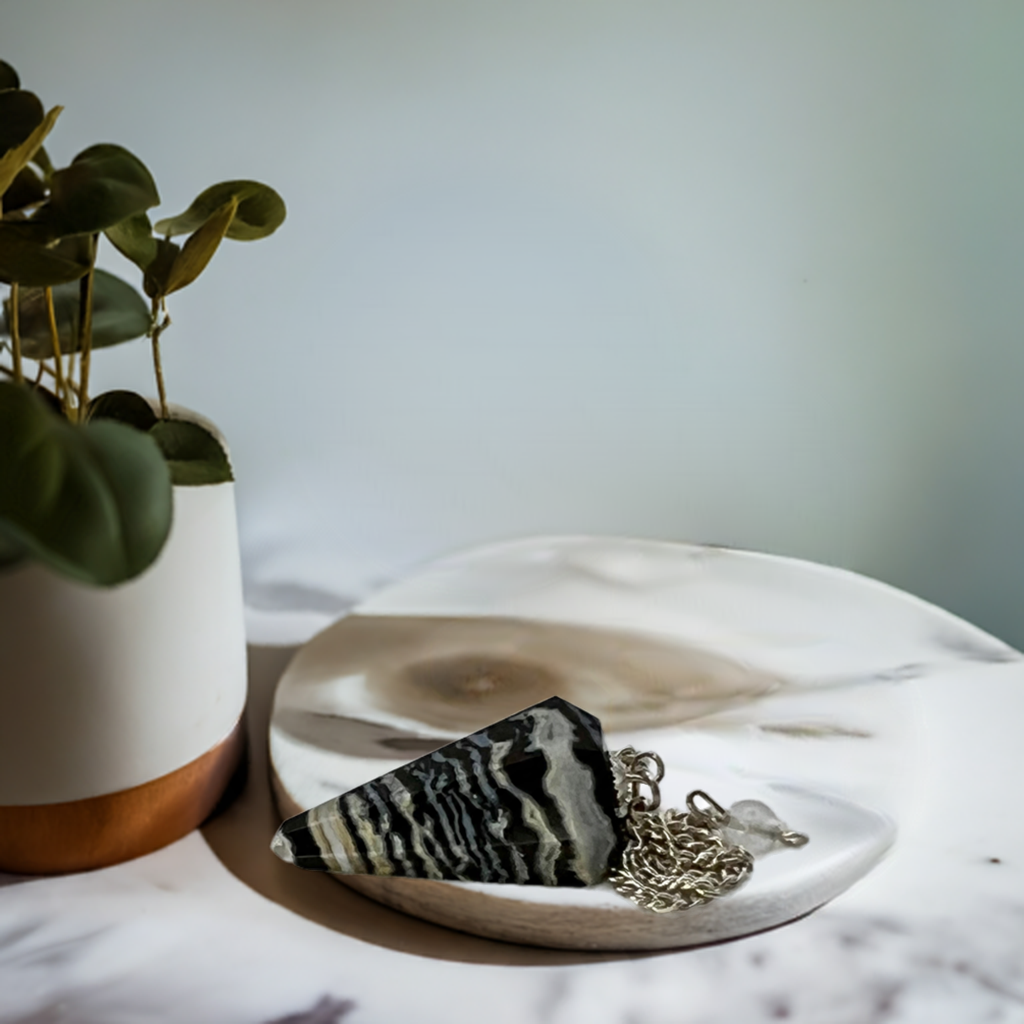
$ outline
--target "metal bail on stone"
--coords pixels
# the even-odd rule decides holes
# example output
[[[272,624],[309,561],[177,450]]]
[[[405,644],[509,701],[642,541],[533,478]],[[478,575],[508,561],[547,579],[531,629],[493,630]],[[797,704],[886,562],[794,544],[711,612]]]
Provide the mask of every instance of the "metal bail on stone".
[[[628,838],[620,867],[611,873],[610,882],[618,892],[646,910],[663,913],[701,905],[735,890],[746,881],[753,869],[754,855],[743,847],[729,843],[721,832],[731,816],[703,791],[695,790],[687,798],[688,811],[659,811],[660,795],[658,787],[665,770],[660,758],[651,752],[640,753],[631,747],[611,754],[620,796],[620,812],[625,816]],[[641,794],[642,786],[650,790],[649,798]]]

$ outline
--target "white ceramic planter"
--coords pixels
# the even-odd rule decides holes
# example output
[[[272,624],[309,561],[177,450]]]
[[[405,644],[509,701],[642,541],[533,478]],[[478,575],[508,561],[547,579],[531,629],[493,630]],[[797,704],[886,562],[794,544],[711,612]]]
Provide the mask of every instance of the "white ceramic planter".
[[[246,697],[246,657],[240,568],[233,484],[174,488],[174,526],[158,560],[141,577],[109,590],[78,584],[30,562],[0,576],[0,870],[30,872],[79,870],[116,862],[157,848],[192,830],[213,809],[238,761],[241,745],[240,719]]]

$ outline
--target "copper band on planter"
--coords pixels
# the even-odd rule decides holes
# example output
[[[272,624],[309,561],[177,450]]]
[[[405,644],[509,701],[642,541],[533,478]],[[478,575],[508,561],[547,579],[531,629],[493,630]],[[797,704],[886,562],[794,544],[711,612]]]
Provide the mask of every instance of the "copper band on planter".
[[[152,852],[184,836],[202,822],[215,807],[239,763],[244,747],[244,730],[241,720],[223,741],[183,767],[147,783],[113,793],[62,803],[22,806],[0,806],[0,870],[13,873],[52,874],[100,868]]]

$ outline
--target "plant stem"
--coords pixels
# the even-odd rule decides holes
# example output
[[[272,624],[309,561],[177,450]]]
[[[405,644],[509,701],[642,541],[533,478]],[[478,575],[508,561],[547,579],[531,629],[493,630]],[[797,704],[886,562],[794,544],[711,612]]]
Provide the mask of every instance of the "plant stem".
[[[24,382],[22,366],[21,346],[19,326],[19,286],[17,282],[13,282],[10,286],[10,329],[12,345],[13,375],[16,382],[20,384]]]
[[[77,396],[80,393],[77,385],[74,383],[77,372],[79,362],[77,353],[73,351],[68,355],[68,362],[66,368],[65,380],[69,391],[69,400],[71,395]]]
[[[65,374],[64,381],[64,385],[69,395],[77,395],[77,387],[71,379]],[[53,378],[56,382],[56,372],[44,363],[41,364],[44,375]],[[0,370],[6,371],[10,377],[10,371],[5,367],[0,366]]]
[[[92,313],[96,250],[98,242],[98,234],[94,234],[91,239],[91,265],[80,286],[80,317],[79,346],[81,353],[79,391],[79,414],[83,416],[88,400],[88,390],[92,343]]]
[[[153,297],[151,309],[152,318],[151,337],[154,368],[161,411],[161,419],[167,420],[169,417],[159,344],[159,339],[162,332],[171,323],[170,319],[166,314],[166,306],[163,307],[164,319],[160,321],[161,301]]]
[[[59,333],[56,321],[52,290],[48,285],[44,292],[50,331],[56,368],[55,373],[58,397],[61,402],[65,415],[69,415],[70,396],[64,380],[63,365],[63,359],[60,346]]]

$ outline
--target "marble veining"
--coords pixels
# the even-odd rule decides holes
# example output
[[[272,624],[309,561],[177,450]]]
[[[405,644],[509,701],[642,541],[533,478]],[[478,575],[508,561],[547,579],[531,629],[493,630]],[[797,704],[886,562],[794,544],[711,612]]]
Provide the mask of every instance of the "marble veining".
[[[356,1008],[356,1004],[352,1000],[344,999],[336,999],[324,994],[311,1009],[276,1018],[266,1024],[338,1024]]]
[[[1024,903],[1005,895],[1021,891],[1021,868],[1011,867],[1001,886],[1004,898],[978,897],[975,880],[1000,866],[960,860],[938,850],[939,864],[922,865],[926,885],[940,884],[955,871],[963,893],[952,894],[945,908],[899,897],[907,873],[899,870],[873,893],[856,890],[834,905],[781,929],[736,942],[650,958],[571,966],[514,968],[450,963],[372,946],[310,924],[250,892],[221,867],[196,833],[168,849],[118,868],[8,888],[0,898],[0,918],[15,925],[0,938],[0,1020],[5,1024],[195,1024],[198,1020],[226,1024],[387,1024],[414,1019],[420,1024],[471,1024],[486,1006],[488,1024],[680,1024],[719,1024],[783,1020],[804,1024],[954,1024],[986,1020],[1013,1022],[1024,1019]],[[56,962],[46,956],[55,947],[65,954]]]
[[[549,953],[476,941],[412,920],[392,938],[354,926],[392,912],[367,901],[351,903],[349,916],[318,924],[287,908],[274,886],[252,888],[231,872],[199,832],[137,861],[100,871],[48,879],[0,878],[0,1024],[337,1024],[479,1024],[484,1006],[488,1024],[765,1024],[961,1024],[984,1021],[1024,1023],[1024,816],[1015,812],[1024,759],[1019,732],[1024,716],[1024,663],[951,657],[928,629],[943,612],[879,586],[867,600],[874,608],[860,644],[876,633],[884,652],[803,647],[803,661],[785,656],[812,678],[861,677],[903,665],[927,665],[928,670],[855,692],[871,699],[845,701],[839,686],[828,717],[814,704],[825,692],[766,697],[765,716],[734,705],[688,731],[676,763],[680,770],[713,754],[732,764],[739,738],[746,757],[736,766],[740,783],[774,776],[804,757],[819,783],[891,812],[900,820],[899,837],[886,860],[823,908],[783,927],[728,943],[612,960],[578,953],[578,962],[547,958]],[[871,738],[786,736],[759,730],[759,722],[830,721],[872,733]],[[288,872],[266,848],[275,825],[268,813],[256,842],[269,866]],[[692,550],[687,561],[696,568],[729,559],[730,553]],[[386,747],[370,756],[366,779],[387,770]],[[400,724],[389,735],[449,737]],[[894,642],[885,624],[896,619],[914,627]],[[262,760],[248,782],[252,791],[266,786]]]

